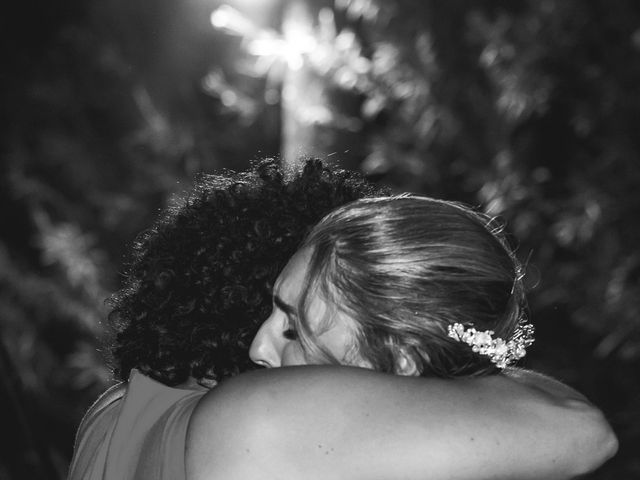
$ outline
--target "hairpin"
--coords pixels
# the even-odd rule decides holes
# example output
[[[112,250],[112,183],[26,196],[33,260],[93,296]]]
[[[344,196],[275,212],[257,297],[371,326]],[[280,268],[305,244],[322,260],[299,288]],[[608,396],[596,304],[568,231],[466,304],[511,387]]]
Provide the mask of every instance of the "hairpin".
[[[526,355],[526,347],[530,346],[534,341],[534,328],[531,323],[521,322],[517,327],[511,339],[507,341],[499,337],[493,338],[495,332],[491,330],[479,331],[472,327],[468,328],[458,322],[448,326],[448,336],[454,339],[465,343],[472,347],[473,351],[482,355],[486,355],[498,368],[502,369],[522,358]]]

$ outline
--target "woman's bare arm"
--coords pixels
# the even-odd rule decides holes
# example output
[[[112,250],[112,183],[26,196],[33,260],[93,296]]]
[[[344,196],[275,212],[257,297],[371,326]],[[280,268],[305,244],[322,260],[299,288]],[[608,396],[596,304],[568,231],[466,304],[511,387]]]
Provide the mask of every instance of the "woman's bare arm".
[[[225,382],[204,397],[192,416],[187,439],[187,471],[189,480],[316,479],[416,479],[433,478],[464,479],[535,478],[556,479],[569,478],[592,470],[614,454],[618,443],[602,413],[573,390],[551,379],[522,371],[514,372],[513,378],[503,375],[473,379],[445,380],[395,376],[349,367],[304,367],[284,368],[248,373]]]

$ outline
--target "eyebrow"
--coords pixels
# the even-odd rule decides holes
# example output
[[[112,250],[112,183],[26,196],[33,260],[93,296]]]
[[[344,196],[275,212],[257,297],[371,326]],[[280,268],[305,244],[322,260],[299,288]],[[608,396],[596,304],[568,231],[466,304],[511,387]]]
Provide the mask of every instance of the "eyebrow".
[[[296,309],[282,300],[277,294],[274,294],[273,297],[274,304],[281,310],[287,314],[287,315],[294,316],[296,315]]]

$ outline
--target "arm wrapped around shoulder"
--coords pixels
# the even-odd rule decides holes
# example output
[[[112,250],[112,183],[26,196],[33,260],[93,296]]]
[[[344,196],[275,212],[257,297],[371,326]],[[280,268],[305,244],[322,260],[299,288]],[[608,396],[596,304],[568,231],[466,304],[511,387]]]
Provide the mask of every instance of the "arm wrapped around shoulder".
[[[187,441],[187,472],[189,480],[238,479],[385,479],[393,478],[504,479],[566,479],[593,470],[613,455],[617,448],[617,440],[600,412],[575,391],[547,377],[523,372],[472,379],[449,380],[396,376],[355,368],[333,367],[290,367],[244,374],[221,384],[204,397],[192,416]]]

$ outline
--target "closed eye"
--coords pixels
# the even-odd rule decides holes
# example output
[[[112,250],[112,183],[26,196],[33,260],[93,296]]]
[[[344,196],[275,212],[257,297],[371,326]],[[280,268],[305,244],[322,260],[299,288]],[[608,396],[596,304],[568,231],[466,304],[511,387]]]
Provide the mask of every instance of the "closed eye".
[[[279,296],[274,294],[273,297],[273,303],[275,307],[282,311],[286,315],[288,324],[286,328],[282,332],[283,337],[289,340],[295,341],[299,338],[298,333],[294,326],[293,318],[295,317],[296,311],[294,307],[288,304],[284,301]]]
[[[297,338],[299,338],[298,334],[296,330],[292,328],[288,328],[283,331],[283,335],[286,339],[294,341],[299,339]]]

